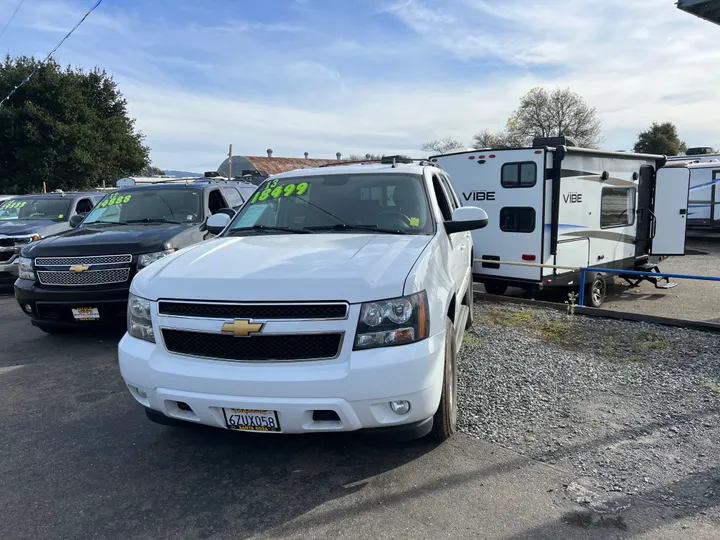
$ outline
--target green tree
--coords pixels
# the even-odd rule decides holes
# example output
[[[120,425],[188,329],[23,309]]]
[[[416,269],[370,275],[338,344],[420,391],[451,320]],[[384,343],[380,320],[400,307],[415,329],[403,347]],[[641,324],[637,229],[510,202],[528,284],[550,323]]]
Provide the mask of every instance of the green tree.
[[[0,193],[25,193],[41,191],[45,182],[48,191],[56,189],[70,190],[94,187],[126,175],[135,174],[148,164],[148,149],[143,143],[144,136],[135,129],[134,120],[128,117],[126,103],[113,79],[103,71],[96,69],[89,72],[68,67],[64,69],[53,60],[43,64],[31,57],[20,57],[13,59],[7,56],[0,65],[0,95],[4,97],[36,68],[38,69],[31,79],[0,107]]]
[[[144,177],[161,176],[167,174],[163,170],[157,167],[150,165],[146,165],[138,174],[139,176]]]
[[[680,140],[676,126],[669,121],[664,123],[653,123],[649,129],[639,134],[637,142],[634,147],[635,152],[673,156],[679,155],[687,150],[687,146],[685,142]]]
[[[529,146],[536,137],[568,136],[573,138],[580,147],[597,148],[601,141],[601,121],[596,109],[588,105],[581,96],[568,88],[549,91],[543,88],[537,87],[532,89],[521,99],[518,109],[512,114],[507,123],[506,136],[511,142]]]

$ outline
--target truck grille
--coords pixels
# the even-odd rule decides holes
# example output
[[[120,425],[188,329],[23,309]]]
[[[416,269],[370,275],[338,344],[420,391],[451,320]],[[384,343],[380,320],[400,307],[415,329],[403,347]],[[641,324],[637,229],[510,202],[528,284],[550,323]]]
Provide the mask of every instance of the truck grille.
[[[126,282],[129,278],[130,268],[122,268],[118,269],[101,270],[80,272],[58,271],[37,271],[39,282],[44,285],[71,286],[97,285],[106,284],[121,283]]]
[[[14,251],[0,251],[0,262],[6,262],[10,260],[14,255]]]
[[[129,264],[132,262],[132,255],[107,255],[105,256],[91,256],[69,257],[50,257],[38,258],[34,261],[36,266],[62,266],[85,265],[90,265]]]
[[[344,319],[347,314],[348,305],[343,303],[325,304],[240,304],[218,303],[197,303],[161,301],[158,308],[160,315],[166,315],[203,318],[237,319],[278,320],[315,320]]]
[[[219,334],[176,330],[172,329],[162,329],[162,335],[167,351],[179,354],[205,358],[238,361],[292,361],[330,359],[338,356],[343,337],[343,333],[303,334],[279,334],[257,335],[245,338]]]
[[[14,238],[5,237],[4,238],[0,238],[0,247],[13,247],[14,245]]]

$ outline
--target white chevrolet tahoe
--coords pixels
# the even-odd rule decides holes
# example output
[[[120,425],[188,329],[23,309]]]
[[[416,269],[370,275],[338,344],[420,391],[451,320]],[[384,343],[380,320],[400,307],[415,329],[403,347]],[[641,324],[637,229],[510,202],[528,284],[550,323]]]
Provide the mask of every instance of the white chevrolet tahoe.
[[[119,345],[119,369],[131,393],[153,421],[167,425],[194,423],[234,430],[292,434],[357,430],[394,431],[404,437],[446,440],[456,427],[456,355],[465,329],[472,325],[472,230],[487,225],[487,214],[477,207],[461,207],[446,172],[428,163],[391,157],[378,164],[352,164],[298,170],[274,176],[260,186],[250,201],[232,218],[222,212],[210,217],[206,226],[219,237],[174,253],[139,272],[132,282],[128,313],[128,330]]]

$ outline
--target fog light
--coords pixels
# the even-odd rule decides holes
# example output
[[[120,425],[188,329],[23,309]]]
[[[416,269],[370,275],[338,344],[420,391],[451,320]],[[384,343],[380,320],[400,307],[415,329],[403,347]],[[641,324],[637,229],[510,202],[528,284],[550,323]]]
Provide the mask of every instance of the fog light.
[[[28,314],[32,314],[33,313],[32,306],[29,304],[25,304],[23,307],[24,311]]]
[[[407,414],[410,410],[411,406],[409,401],[403,400],[398,401],[391,401],[390,406],[393,412],[399,415],[403,415]]]
[[[147,399],[147,394],[143,389],[137,388],[136,387],[136,391],[139,397],[143,399]]]

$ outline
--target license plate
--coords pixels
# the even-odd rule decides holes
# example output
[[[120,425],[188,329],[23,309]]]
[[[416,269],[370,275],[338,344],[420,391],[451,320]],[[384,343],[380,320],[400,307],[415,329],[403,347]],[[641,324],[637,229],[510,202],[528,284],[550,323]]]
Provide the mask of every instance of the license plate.
[[[265,410],[237,409],[223,409],[227,426],[229,430],[250,431],[273,432],[281,432],[277,411]]]
[[[84,307],[82,308],[73,308],[72,310],[74,318],[78,321],[83,321],[96,320],[100,318],[99,312],[97,308],[88,308]]]

